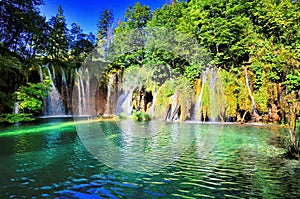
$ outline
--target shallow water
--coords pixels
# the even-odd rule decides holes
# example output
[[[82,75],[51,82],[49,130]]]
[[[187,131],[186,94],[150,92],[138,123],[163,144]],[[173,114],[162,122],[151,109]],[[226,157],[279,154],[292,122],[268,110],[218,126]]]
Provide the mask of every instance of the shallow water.
[[[117,149],[105,149],[94,133],[92,135],[90,125],[84,123],[77,127],[71,118],[63,119],[40,119],[36,123],[16,126],[2,126],[0,133],[0,198],[206,198],[262,198],[300,198],[300,162],[280,158],[285,151],[270,144],[277,135],[285,132],[277,127],[263,126],[232,125],[208,124],[151,122],[137,123],[125,121],[117,123],[111,122],[98,122],[93,124],[102,129],[104,134]],[[95,139],[84,139],[81,134],[90,135]],[[108,157],[110,152],[115,155],[122,154],[117,156]],[[115,160],[117,164],[104,160]],[[137,153],[143,155],[134,157]],[[80,131],[79,137],[76,131]]]

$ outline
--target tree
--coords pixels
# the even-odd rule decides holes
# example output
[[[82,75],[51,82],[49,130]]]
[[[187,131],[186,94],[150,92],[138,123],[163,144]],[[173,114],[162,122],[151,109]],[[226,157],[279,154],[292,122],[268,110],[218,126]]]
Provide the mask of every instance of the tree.
[[[17,52],[21,57],[26,58],[34,55],[32,50],[32,46],[37,35],[39,35],[41,25],[45,21],[44,17],[40,16],[38,6],[42,4],[42,0],[4,0],[0,2],[0,39],[1,46],[0,47],[8,50],[13,52]]]
[[[147,26],[154,27],[162,27],[169,28],[175,30],[179,22],[178,19],[181,18],[184,14],[184,9],[186,6],[188,4],[184,1],[178,2],[177,0],[175,1],[174,1],[170,4],[165,4],[160,8],[156,10],[152,13],[152,17],[151,20],[148,20]]]
[[[84,31],[80,28],[80,25],[76,23],[72,23],[71,28],[71,29],[69,32],[69,47],[70,53],[72,57],[70,59],[75,61],[75,66],[80,65],[83,60],[92,49],[93,49],[94,45],[94,35],[91,33],[88,35],[82,32]]]
[[[117,33],[122,32],[122,30],[130,30],[139,29],[145,27],[147,23],[147,21],[151,19],[151,14],[150,7],[148,6],[142,6],[139,1],[133,7],[131,6],[128,7],[126,12],[125,15],[125,21],[118,24],[118,26],[115,31]]]
[[[185,15],[179,20],[181,22],[177,25],[177,29],[193,36],[204,47],[209,51],[214,59],[215,64],[224,68],[228,68],[233,65],[236,67],[240,67],[244,61],[248,61],[249,57],[249,47],[248,47],[251,34],[251,19],[245,11],[245,4],[251,7],[250,1],[245,0],[241,2],[234,0],[228,1],[220,0],[218,1],[190,1],[187,8],[184,11]]]
[[[11,94],[21,85],[28,80],[32,69],[36,64],[35,56],[36,57],[40,39],[43,38],[42,33],[45,22],[45,18],[41,16],[38,7],[43,2],[39,0],[4,0],[0,2],[0,91],[0,112],[5,112],[10,110],[9,103],[11,102],[12,98]]]
[[[47,91],[50,90],[51,86],[51,82],[50,80],[46,78],[43,82],[44,83],[36,83],[36,84],[28,82],[26,86],[21,86],[15,93],[17,102],[19,102],[19,108],[24,112],[32,113],[33,112],[37,112],[41,110],[42,106],[42,98],[46,97],[47,95]]]
[[[114,19],[112,11],[108,10],[110,9],[106,9],[100,13],[100,18],[98,23],[97,26],[98,31],[97,36],[98,41],[108,37],[109,36],[110,36],[112,30],[111,30],[113,23]]]
[[[48,53],[47,51],[48,58],[54,61],[58,61],[59,62],[66,58],[67,58],[68,48],[69,47],[67,35],[68,35],[68,31],[67,27],[66,20],[63,14],[63,10],[61,6],[58,6],[58,11],[56,16],[51,18],[48,23],[50,29],[49,30],[49,37],[47,47]]]
[[[14,94],[17,106],[19,110],[15,112],[11,114],[10,113],[6,114],[0,114],[0,122],[19,123],[17,122],[28,121],[34,120],[30,117],[35,113],[38,113],[42,108],[42,99],[47,96],[47,92],[50,88],[51,86],[51,82],[49,79],[45,79],[42,83],[32,83],[28,82],[26,86],[21,86]],[[20,113],[19,111],[20,109],[21,111]]]

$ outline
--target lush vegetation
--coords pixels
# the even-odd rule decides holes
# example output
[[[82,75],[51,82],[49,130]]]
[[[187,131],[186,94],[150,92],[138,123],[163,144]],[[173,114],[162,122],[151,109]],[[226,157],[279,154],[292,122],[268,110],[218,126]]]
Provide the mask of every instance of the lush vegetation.
[[[148,78],[141,78],[139,84],[132,87],[135,96],[134,109],[139,110],[133,116],[139,120],[144,120],[144,112],[150,105],[142,102],[149,92],[156,101],[157,117],[163,117],[166,106],[174,101],[180,106],[180,120],[192,119],[190,108],[198,102],[192,93],[203,96],[200,102],[202,109],[197,115],[205,120],[212,118],[228,122],[234,116],[243,123],[249,115],[257,121],[275,122],[287,125],[290,133],[289,138],[291,153],[299,154],[299,132],[296,128],[300,113],[299,99],[300,91],[300,2],[291,0],[234,0],[200,1],[196,0],[182,1],[175,0],[152,12],[149,6],[138,3],[128,8],[124,16],[124,21],[119,21],[117,26],[113,27],[113,13],[107,9],[100,13],[97,36],[84,33],[79,24],[73,23],[68,30],[62,7],[58,8],[57,14],[47,21],[39,12],[38,6],[42,4],[42,0],[21,0],[17,1],[0,1],[0,24],[1,29],[0,42],[0,114],[11,114],[14,102],[19,102],[24,113],[31,114],[41,110],[41,100],[44,96],[45,84],[41,84],[38,75],[40,66],[50,63],[61,73],[59,68],[63,68],[67,73],[68,84],[73,85],[72,75],[95,46],[105,47],[107,39],[115,37],[115,41],[132,31],[150,28],[165,28],[179,34],[173,36],[179,40],[182,34],[198,42],[206,53],[195,52],[204,55],[202,62],[194,63],[184,57],[180,49],[175,49],[180,54],[169,52],[163,49],[138,47],[117,56],[114,62],[109,65],[106,72],[107,78],[111,73],[125,75],[130,74],[133,79],[136,71],[150,75],[140,75]],[[212,105],[210,101],[209,88],[206,80],[209,75],[206,71],[209,66],[214,67],[220,78],[216,83],[222,89],[216,91],[219,107],[215,112],[211,109]],[[131,48],[121,42],[121,49]],[[182,75],[185,79],[176,79],[176,74]],[[143,71],[138,70],[143,67]]]

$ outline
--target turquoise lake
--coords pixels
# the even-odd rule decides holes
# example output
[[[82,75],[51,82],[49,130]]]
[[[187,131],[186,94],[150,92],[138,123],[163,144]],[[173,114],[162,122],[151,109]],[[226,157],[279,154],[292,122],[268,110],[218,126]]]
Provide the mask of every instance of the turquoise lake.
[[[91,134],[91,126],[88,120],[74,122],[73,118],[54,118],[50,119],[39,119],[33,123],[8,126],[1,126],[0,131],[0,198],[85,198],[214,198],[300,198],[300,162],[283,158],[285,151],[277,140],[279,134],[286,134],[285,130],[275,126],[265,126],[225,124],[171,123],[160,121],[143,122],[138,123],[126,121],[117,122],[111,121],[93,121],[92,126],[97,128],[95,134]],[[102,134],[97,135],[99,129],[103,130]],[[88,139],[84,139],[84,135],[89,135]]]

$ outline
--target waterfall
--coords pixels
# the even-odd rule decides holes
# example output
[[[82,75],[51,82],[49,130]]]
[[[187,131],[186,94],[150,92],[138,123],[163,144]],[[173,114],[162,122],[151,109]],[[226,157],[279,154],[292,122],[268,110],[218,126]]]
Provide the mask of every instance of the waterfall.
[[[81,115],[82,113],[82,104],[81,101],[82,103],[81,96],[82,98],[81,92],[80,77],[78,74],[76,77],[77,78],[77,82],[78,96],[78,115]]]
[[[130,76],[133,74],[129,74],[125,79],[125,81],[123,85],[123,90],[124,92],[118,97],[116,109],[116,114],[120,114],[122,112],[126,113],[127,115],[131,115],[133,110],[132,98],[133,96],[134,91],[140,86],[139,83],[139,78],[140,78],[139,74],[136,76]],[[135,73],[134,75],[136,75]]]
[[[19,102],[15,102],[14,105],[14,112],[12,113],[16,114],[19,114]]]
[[[81,67],[75,71],[76,73],[77,86],[78,94],[78,115],[91,115],[90,96],[90,91],[89,76],[89,72],[86,68],[84,72]]]
[[[127,114],[127,115],[131,115],[133,110],[132,100],[132,96],[135,89],[136,88],[133,88],[128,91],[127,90],[122,94],[118,97],[116,110],[116,114],[119,114],[123,112]]]
[[[244,68],[245,74],[246,84],[249,94],[252,104],[253,108],[253,110],[256,114],[257,111],[255,102],[253,97],[252,94],[250,87],[248,76],[247,68],[246,67]]]
[[[90,96],[90,86],[89,81],[90,83],[89,79],[90,80],[88,68],[85,69],[86,77],[86,91],[87,95],[86,93],[87,100],[86,109],[88,114],[91,114],[91,110],[90,103],[91,103]]]
[[[202,101],[204,86],[207,80],[208,72],[209,72],[209,68],[206,68],[206,70],[202,75],[202,84],[200,93],[197,101],[195,105],[194,112],[193,111],[194,120],[199,120],[197,119],[201,120],[202,106]]]
[[[178,110],[177,97],[177,93],[174,93],[172,97],[172,101],[171,114],[171,118],[169,119],[174,120],[178,120],[178,115],[177,108]]]
[[[52,77],[51,71],[50,70],[48,66],[50,64],[48,64],[44,66],[47,70],[49,77],[49,78],[51,81],[51,91],[48,91],[48,95],[46,101],[47,107],[46,105],[46,110],[44,111],[44,115],[49,116],[65,115],[65,112],[61,97],[61,96],[56,87],[55,88],[54,80]],[[53,73],[55,73],[54,67],[53,69]]]
[[[68,111],[69,109],[68,102],[70,102],[69,90],[68,87],[66,75],[64,70],[61,66],[62,78],[62,86],[64,89],[65,94],[67,95],[65,95],[66,99],[65,97],[66,107]]]
[[[155,110],[155,106],[157,95],[162,87],[162,85],[156,92],[156,84],[154,81],[153,96],[151,107],[150,110],[150,116],[152,120],[154,118]]]
[[[43,82],[43,75],[42,66],[39,65],[39,69],[40,81]]]
[[[129,115],[131,115],[133,110],[132,100],[132,96],[134,91],[134,89],[131,89],[125,101],[124,108],[127,112],[125,112]]]
[[[107,87],[107,93],[106,102],[105,115],[109,115],[112,114],[111,105],[111,93],[113,90],[113,86],[115,78],[115,75],[114,74],[110,74],[110,75]]]
[[[210,113],[209,117],[211,122],[214,122],[218,117],[218,115],[222,108],[222,107],[219,106],[223,103],[222,101],[222,97],[223,93],[222,89],[222,85],[216,85],[219,78],[219,73],[220,69],[216,70],[215,68],[208,68],[208,66],[203,74],[202,72],[202,83],[200,93],[196,103],[194,109],[192,117],[195,120],[201,120],[202,116],[202,106],[203,106],[202,102],[204,93],[204,89],[205,85],[208,85],[209,89],[209,93],[206,95],[209,95],[210,103],[210,108],[209,106]]]
[[[218,78],[219,69],[215,74],[214,69],[213,67],[210,72],[210,85],[209,83],[210,91],[210,98],[211,112],[210,121],[214,123],[218,115],[218,106],[216,106],[216,98],[215,100],[216,90],[217,92],[215,84]]]
[[[54,66],[52,64],[51,66],[52,72],[52,76],[53,80],[56,79],[56,75]]]

